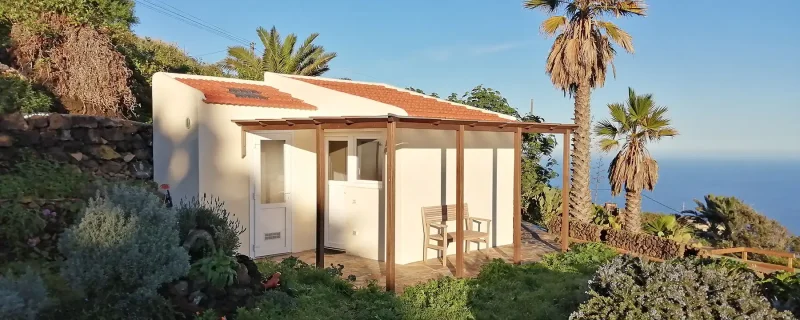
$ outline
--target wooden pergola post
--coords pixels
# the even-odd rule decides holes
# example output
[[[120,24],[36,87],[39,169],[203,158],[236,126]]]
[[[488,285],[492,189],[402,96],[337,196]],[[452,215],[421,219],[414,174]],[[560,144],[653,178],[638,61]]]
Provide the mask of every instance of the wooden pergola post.
[[[325,221],[326,184],[325,169],[325,163],[324,130],[321,124],[317,124],[315,128],[316,134],[316,178],[317,182],[316,189],[317,196],[316,211],[316,268],[324,268],[324,243]]]
[[[395,219],[395,193],[396,137],[396,121],[390,118],[387,123],[386,144],[386,169],[387,173],[386,184],[386,275],[386,289],[389,291],[395,291],[395,231],[396,233]]]
[[[571,130],[567,129],[563,136],[563,148],[562,171],[562,201],[561,242],[561,250],[564,252],[568,251],[569,247],[569,204],[570,182],[570,152]]]
[[[513,211],[513,262],[517,264],[521,263],[521,237],[522,233],[521,228],[522,218],[521,209],[521,172],[522,150],[522,128],[516,128],[514,135],[514,168]]]
[[[464,206],[464,125],[459,125],[456,134],[456,251],[456,277],[464,277],[464,250],[465,246],[464,239],[464,218],[465,220]]]

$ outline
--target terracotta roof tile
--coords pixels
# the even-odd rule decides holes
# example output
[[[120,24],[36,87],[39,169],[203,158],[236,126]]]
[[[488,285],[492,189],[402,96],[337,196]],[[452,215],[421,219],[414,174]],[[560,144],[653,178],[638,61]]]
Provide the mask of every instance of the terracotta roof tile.
[[[307,110],[316,110],[316,107],[296,98],[289,94],[266,85],[261,85],[200,79],[180,78],[175,79],[202,92],[205,97],[204,102],[214,104],[268,107]]]
[[[292,77],[294,79],[302,81],[318,86],[337,91],[369,99],[383,103],[393,105],[406,111],[409,116],[450,119],[469,120],[498,121],[509,121],[508,119],[502,118],[496,114],[469,108],[457,104],[445,102],[434,98],[419,95],[378,84],[369,84],[352,82]]]

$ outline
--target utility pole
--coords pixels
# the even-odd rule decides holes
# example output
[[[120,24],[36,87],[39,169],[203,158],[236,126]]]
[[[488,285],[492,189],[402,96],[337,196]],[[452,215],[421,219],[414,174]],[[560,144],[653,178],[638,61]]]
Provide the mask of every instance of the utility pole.
[[[533,115],[534,101],[532,98],[530,101],[530,114]]]
[[[255,44],[256,43],[252,42],[251,41],[250,46],[251,53],[255,54]]]

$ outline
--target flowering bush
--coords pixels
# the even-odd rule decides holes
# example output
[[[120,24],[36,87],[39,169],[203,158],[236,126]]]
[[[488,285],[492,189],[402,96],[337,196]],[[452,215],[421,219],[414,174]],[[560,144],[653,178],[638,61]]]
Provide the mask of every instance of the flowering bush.
[[[186,275],[189,270],[188,254],[178,244],[177,226],[175,211],[166,208],[161,200],[151,192],[141,188],[120,185],[113,187],[89,202],[82,219],[78,224],[66,230],[58,248],[66,258],[61,273],[71,287],[83,295],[92,309],[82,313],[87,317],[118,318],[133,319],[139,317],[150,320],[152,314],[158,312],[153,306],[163,305],[163,300],[156,291],[162,284]]]
[[[621,256],[599,269],[590,283],[590,299],[571,315],[570,319],[710,319],[794,319],[790,313],[776,311],[762,294],[754,274],[740,268],[728,268],[729,264],[721,263],[715,260],[699,259],[688,259],[659,263],[646,261],[628,256]]]

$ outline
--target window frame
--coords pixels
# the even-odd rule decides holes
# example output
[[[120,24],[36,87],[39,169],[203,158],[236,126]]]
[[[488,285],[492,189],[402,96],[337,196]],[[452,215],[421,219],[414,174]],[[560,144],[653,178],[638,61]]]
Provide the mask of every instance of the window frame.
[[[328,156],[329,141],[348,141],[347,177],[347,181],[337,181],[327,180],[326,174],[326,181],[336,183],[347,183],[354,186],[373,188],[382,188],[386,177],[385,170],[385,139],[382,132],[338,132],[325,135],[325,144],[326,159],[325,163],[327,172],[329,163]],[[358,171],[359,161],[357,153],[357,146],[356,144],[358,139],[373,139],[378,141],[379,145],[378,170],[381,178],[381,181],[371,180],[358,180]]]

